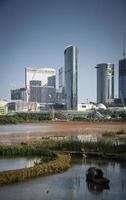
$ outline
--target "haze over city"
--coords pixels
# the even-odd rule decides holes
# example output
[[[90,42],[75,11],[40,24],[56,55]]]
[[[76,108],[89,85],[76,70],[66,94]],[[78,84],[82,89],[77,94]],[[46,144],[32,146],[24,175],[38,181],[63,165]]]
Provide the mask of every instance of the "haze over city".
[[[57,69],[64,65],[64,49],[69,45],[77,45],[79,50],[78,57],[79,68],[78,71],[78,96],[79,102],[92,101],[96,101],[96,70],[94,67],[99,63],[111,63],[115,64],[115,96],[117,96],[118,82],[117,83],[118,69],[118,61],[122,58],[123,48],[122,42],[123,40],[123,34],[126,33],[126,0],[47,0],[13,0],[9,1],[5,0],[0,0],[0,98],[6,99],[10,99],[10,89],[12,89],[24,86],[24,79],[25,67],[29,66],[37,68],[44,67],[51,67]]]

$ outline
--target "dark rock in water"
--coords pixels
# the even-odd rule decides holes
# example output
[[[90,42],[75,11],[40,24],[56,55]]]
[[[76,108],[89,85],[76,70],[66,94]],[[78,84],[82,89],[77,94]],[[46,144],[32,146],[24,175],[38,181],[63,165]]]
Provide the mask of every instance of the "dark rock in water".
[[[103,171],[102,170],[95,167],[91,167],[87,170],[86,177],[86,181],[89,182],[90,182],[102,185],[107,184],[111,181],[110,180],[104,177],[103,176]]]

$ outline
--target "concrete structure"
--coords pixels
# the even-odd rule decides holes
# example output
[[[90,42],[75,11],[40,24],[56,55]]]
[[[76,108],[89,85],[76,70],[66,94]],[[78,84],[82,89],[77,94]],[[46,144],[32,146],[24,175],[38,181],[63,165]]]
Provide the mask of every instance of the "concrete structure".
[[[119,60],[119,91],[118,89],[119,98],[122,99],[122,102],[125,97],[126,99],[126,58],[125,58],[121,60]]]
[[[89,103],[80,103],[82,104],[78,104],[78,111],[84,111],[93,110],[97,107],[93,104]]]
[[[26,68],[25,71],[25,86],[27,90],[27,102],[29,101],[30,97],[30,89],[31,85],[34,85],[35,88],[35,84],[31,84],[31,81],[41,81],[41,85],[39,85],[41,87],[45,87],[49,85],[47,84],[51,85],[49,84],[52,83],[52,87],[55,88],[55,82],[56,70],[51,68],[40,68],[36,69],[32,68]],[[38,88],[38,84],[37,86]]]
[[[15,89],[11,90],[11,100],[22,100],[26,101],[27,93],[25,92],[27,92],[25,88],[18,88],[20,89]]]
[[[56,96],[56,92],[55,88],[49,87],[50,86],[44,87],[36,87],[32,86],[31,88],[30,86],[30,101],[42,103],[48,104],[49,103],[55,103]]]
[[[47,104],[51,103],[55,103],[56,97],[55,79],[55,76],[51,77],[49,77],[49,79],[48,84],[51,86],[46,85],[48,86],[42,86],[42,85],[41,81],[36,80],[36,81],[34,80],[30,81],[30,87],[29,91],[30,93],[29,97],[29,101],[41,103]],[[52,87],[51,85],[52,83]]]
[[[8,106],[8,112],[29,112],[27,111],[32,112],[38,112],[39,110],[39,104],[35,102],[28,102],[20,100],[17,100],[9,102],[7,106]]]
[[[114,64],[110,64],[102,63],[103,64],[99,64],[96,66],[97,72],[97,103],[110,104],[113,102],[114,98]]]
[[[64,79],[64,85],[65,101],[67,108],[67,110],[75,110],[77,109],[78,97],[78,63],[77,59],[78,55],[77,47],[75,46],[70,46],[66,48],[64,52],[64,58],[65,66],[64,64],[65,71],[64,69],[65,74]]]
[[[0,100],[0,115],[6,115],[8,112],[8,106],[7,108],[8,101],[2,100]]]

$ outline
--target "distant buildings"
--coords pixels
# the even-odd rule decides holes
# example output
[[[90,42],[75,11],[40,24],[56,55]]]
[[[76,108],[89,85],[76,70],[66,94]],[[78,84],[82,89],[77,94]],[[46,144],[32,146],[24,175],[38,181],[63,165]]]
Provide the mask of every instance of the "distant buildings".
[[[78,97],[78,66],[78,62],[77,60],[78,56],[77,47],[75,46],[70,46],[66,48],[64,52],[64,73],[65,71],[64,78],[64,85],[65,101],[67,109],[68,110],[72,110],[77,109]]]
[[[126,58],[125,58],[121,60],[119,60],[119,88],[118,95],[119,93],[119,98],[122,99],[126,98]]]
[[[64,89],[64,69],[62,66],[60,69],[59,67],[58,74],[58,81],[59,79],[58,84],[58,88],[56,92],[56,102],[59,104],[65,104],[65,100]]]
[[[53,103],[55,102],[56,88],[56,70],[51,68],[40,68],[36,69],[32,68],[26,68],[25,71],[25,85],[27,92],[27,102],[30,101],[42,103],[48,104],[49,103]]]
[[[113,102],[114,98],[114,64],[110,64],[102,63],[103,64],[99,64],[96,66],[97,72],[97,103],[110,104]]]
[[[4,100],[1,100],[0,98],[0,115],[6,115],[8,112],[8,106],[7,108],[8,101]]]
[[[11,90],[11,100],[22,100],[26,101],[26,95],[27,97],[26,93],[26,91],[27,93],[26,88],[18,88],[20,89],[15,89]]]
[[[40,111],[39,106],[39,104],[35,102],[28,102],[20,100],[14,100],[9,102],[8,102],[7,106],[8,108],[8,112],[30,112],[28,111],[32,112],[36,112]]]

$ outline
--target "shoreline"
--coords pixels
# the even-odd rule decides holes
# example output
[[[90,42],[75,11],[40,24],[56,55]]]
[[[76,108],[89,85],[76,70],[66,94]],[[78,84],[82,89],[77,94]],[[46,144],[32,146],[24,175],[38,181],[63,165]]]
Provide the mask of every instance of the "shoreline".
[[[121,130],[126,131],[126,123],[124,122],[58,122],[54,122],[50,121],[52,122],[32,123],[28,123],[12,125],[1,125],[0,128],[0,143],[3,144],[18,144],[22,142],[33,141],[42,140],[43,137],[57,137],[57,139],[61,137],[69,136],[88,135],[97,135],[95,136],[101,135],[106,132],[112,132],[110,131],[116,132]],[[11,130],[12,126],[17,128],[20,129],[20,126],[29,126],[29,128],[30,129],[21,131]],[[5,129],[8,127],[9,131]],[[3,133],[2,131],[3,128]]]

